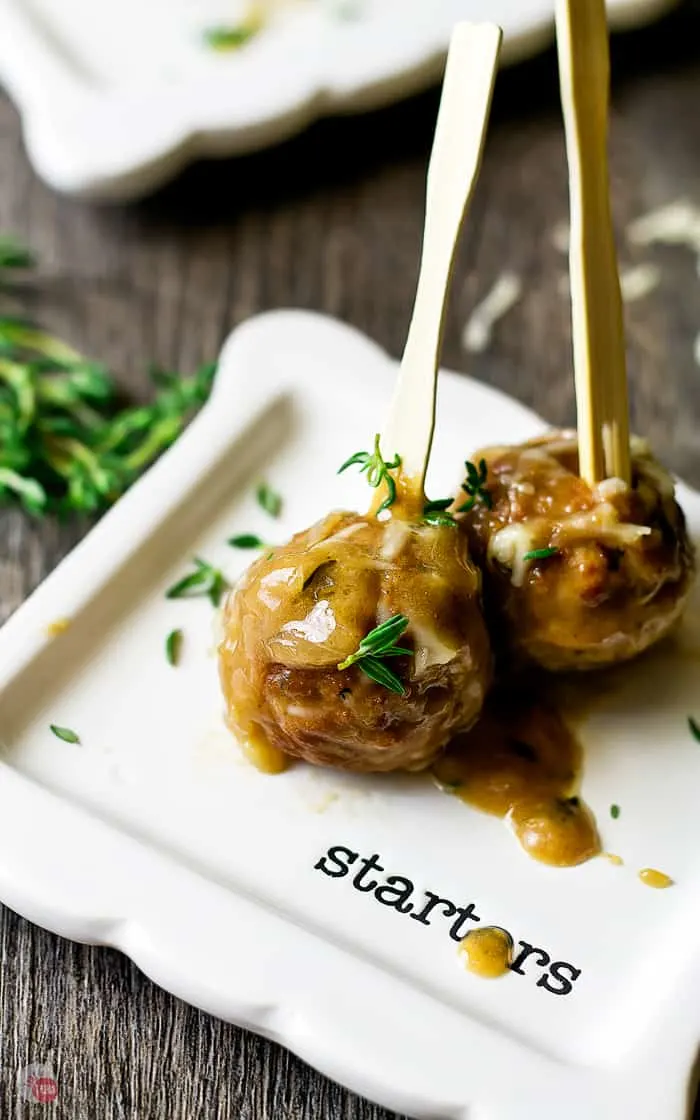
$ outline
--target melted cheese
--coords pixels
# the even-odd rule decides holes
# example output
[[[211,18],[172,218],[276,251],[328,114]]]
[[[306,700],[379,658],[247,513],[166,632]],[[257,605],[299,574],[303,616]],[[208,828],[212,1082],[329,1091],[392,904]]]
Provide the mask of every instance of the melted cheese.
[[[418,676],[431,666],[438,666],[447,664],[454,658],[457,652],[457,648],[447,646],[440,638],[434,629],[421,626],[413,621],[411,629],[415,642],[415,651],[413,675]]]
[[[636,544],[653,532],[650,527],[620,521],[618,511],[609,499],[620,493],[625,484],[620,479],[608,479],[597,487],[597,495],[601,499],[593,509],[557,519],[552,530],[552,522],[542,516],[507,525],[493,534],[488,545],[488,560],[495,561],[511,571],[511,583],[518,588],[524,584],[530,562],[525,556],[533,550],[550,547],[561,549],[576,542],[594,539],[614,548],[621,548]]]
[[[528,565],[525,555],[535,547],[534,543],[540,526],[540,520],[533,520],[526,522],[517,522],[507,526],[494,533],[489,542],[488,549],[488,560],[494,560],[511,571],[512,575],[511,579],[514,586],[519,587],[523,585]]]
[[[391,563],[397,560],[404,548],[411,533],[411,528],[406,522],[399,519],[388,521],[385,529],[379,554],[384,562]]]

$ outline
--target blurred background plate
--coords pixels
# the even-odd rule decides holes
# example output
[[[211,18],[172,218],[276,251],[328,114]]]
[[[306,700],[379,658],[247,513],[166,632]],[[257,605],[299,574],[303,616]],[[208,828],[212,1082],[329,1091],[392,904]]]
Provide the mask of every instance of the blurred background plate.
[[[249,10],[243,0],[25,0],[0,0],[0,78],[20,109],[28,152],[36,170],[54,189],[105,200],[124,200],[150,192],[196,157],[236,155],[276,143],[324,114],[370,110],[408,95],[439,80],[450,29],[458,19],[490,19],[501,23],[505,33],[504,62],[518,61],[546,46],[552,35],[553,0],[259,0],[267,14],[261,28],[236,49],[215,49],[206,38],[211,28],[239,26]],[[622,30],[654,18],[674,5],[674,0],[609,0],[611,26]]]

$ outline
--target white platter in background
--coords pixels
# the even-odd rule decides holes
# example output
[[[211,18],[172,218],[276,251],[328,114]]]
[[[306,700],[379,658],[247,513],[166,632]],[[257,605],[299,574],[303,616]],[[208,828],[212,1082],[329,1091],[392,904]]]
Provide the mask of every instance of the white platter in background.
[[[389,399],[397,366],[369,340],[339,323],[309,313],[277,311],[235,330],[224,350],[212,399],[181,439],[106,516],[0,630],[0,898],[25,916],[69,938],[117,946],[160,985],[200,1008],[274,1038],[341,1083],[402,1113],[438,1120],[683,1120],[689,1075],[700,1038],[700,969],[696,931],[700,908],[700,750],[688,731],[687,715],[698,710],[699,595],[678,639],[626,671],[598,698],[581,730],[586,752],[583,794],[598,816],[604,845],[625,857],[623,868],[598,858],[576,869],[554,870],[526,859],[501,821],[471,810],[417,778],[355,776],[301,766],[273,779],[247,766],[223,726],[214,647],[213,611],[205,600],[167,600],[163,593],[199,553],[235,577],[248,559],[224,544],[231,533],[256,532],[274,544],[334,507],[366,504],[366,483],[334,471],[347,454],[366,444]],[[514,401],[461,375],[441,375],[436,450],[429,483],[434,494],[454,485],[463,459],[483,442],[522,440],[542,429],[542,421]],[[481,980],[463,971],[446,917],[414,921],[427,891],[474,912],[540,952],[498,982]],[[403,914],[358,890],[327,853],[337,845],[364,859],[376,853],[386,874],[407,875],[415,885],[415,911]],[[274,522],[256,506],[252,491],[262,473],[284,495],[283,517]],[[659,866],[676,880],[669,891],[650,891],[635,875],[644,866]],[[164,637],[176,626],[185,630],[182,663],[174,669],[164,659]],[[694,538],[700,537],[700,495],[679,487]],[[75,728],[82,744],[62,743],[49,732],[49,723]],[[60,637],[47,637],[47,625],[66,616],[73,621]],[[609,819],[613,801],[623,806],[619,821]]]
[[[243,0],[0,0],[0,78],[19,107],[29,156],[38,174],[57,190],[98,199],[123,200],[151,191],[196,157],[237,155],[281,141],[322,115],[373,109],[423,88],[440,78],[451,26],[459,19],[493,19],[504,27],[504,61],[516,61],[544,47],[552,36],[553,0],[355,0],[361,12],[353,21],[331,16],[332,0],[301,0],[279,13],[265,30],[238,52],[216,53],[202,44],[202,29],[237,19]],[[672,6],[675,0],[608,0],[612,27],[625,28],[650,20]]]

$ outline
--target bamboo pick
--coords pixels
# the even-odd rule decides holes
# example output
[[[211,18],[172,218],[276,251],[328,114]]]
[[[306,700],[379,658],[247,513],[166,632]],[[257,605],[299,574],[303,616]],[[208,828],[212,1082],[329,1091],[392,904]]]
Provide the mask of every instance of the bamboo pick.
[[[630,482],[629,415],[622,302],[611,217],[607,145],[610,68],[605,0],[555,0],[560,81],[569,168],[571,222],[570,263],[574,365],[577,402],[580,476],[592,485],[609,475]]]
[[[398,452],[402,462],[400,480],[402,493],[422,505],[424,481],[434,430],[437,374],[446,300],[457,240],[466,209],[473,193],[480,168],[502,36],[501,29],[492,23],[474,24],[457,23],[450,42],[440,106],[428,172],[425,222],[421,265],[413,313],[389,417],[381,443],[384,456],[389,460]]]

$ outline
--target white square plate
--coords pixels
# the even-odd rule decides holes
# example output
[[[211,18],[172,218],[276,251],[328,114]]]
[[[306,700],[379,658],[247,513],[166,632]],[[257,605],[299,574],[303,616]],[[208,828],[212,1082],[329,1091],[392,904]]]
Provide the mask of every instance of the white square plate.
[[[308,313],[278,312],[256,318],[233,333],[225,348],[212,399],[181,439],[90,533],[0,631],[0,732],[6,748],[0,768],[0,896],[17,911],[68,937],[118,946],[163,987],[212,1013],[275,1038],[342,1083],[403,1113],[447,1120],[593,1120],[680,1120],[700,1027],[700,967],[695,923],[700,915],[700,749],[688,731],[687,715],[698,715],[699,599],[677,639],[607,683],[581,731],[587,751],[583,795],[597,813],[605,844],[625,857],[624,868],[598,858],[576,869],[554,870],[528,860],[500,821],[469,809],[418,778],[354,776],[302,766],[273,778],[247,766],[223,726],[214,647],[216,618],[206,600],[166,600],[164,590],[201,554],[235,577],[250,557],[225,545],[231,533],[252,532],[278,542],[334,507],[366,505],[366,484],[335,472],[340,461],[367,442],[383,417],[397,367],[373,343],[341,324]],[[431,493],[455,486],[463,459],[483,443],[517,441],[540,431],[543,423],[514,401],[461,375],[442,374]],[[428,891],[475,913],[535,948],[520,972],[490,983],[462,971],[444,905],[420,921]],[[399,873],[414,882],[413,911],[403,914],[354,885],[359,862],[375,853],[386,875]],[[283,518],[274,522],[254,504],[255,481],[263,474],[285,497]],[[635,876],[643,866],[659,866],[677,881],[669,891],[650,891]],[[182,664],[173,669],[164,657],[164,637],[175,626],[185,630]],[[681,486],[679,493],[696,539],[700,530],[700,496]],[[49,732],[50,722],[76,729],[82,744],[62,743]],[[46,627],[66,616],[72,625],[52,639]],[[623,806],[619,821],[608,817],[612,801]]]
[[[552,38],[554,0],[353,0],[359,15],[353,20],[333,18],[331,9],[352,0],[279,0],[279,12],[259,35],[237,52],[218,53],[202,44],[205,28],[233,22],[244,12],[244,0],[0,0],[0,78],[20,107],[29,155],[38,173],[57,190],[103,199],[126,199],[154,189],[192,159],[204,156],[228,156],[265,147],[297,132],[320,115],[373,109],[418,90],[439,79],[451,29],[459,19],[493,20],[504,26],[504,60],[514,61],[540,49]],[[642,23],[672,6],[675,0],[608,0],[612,26],[622,28]]]

